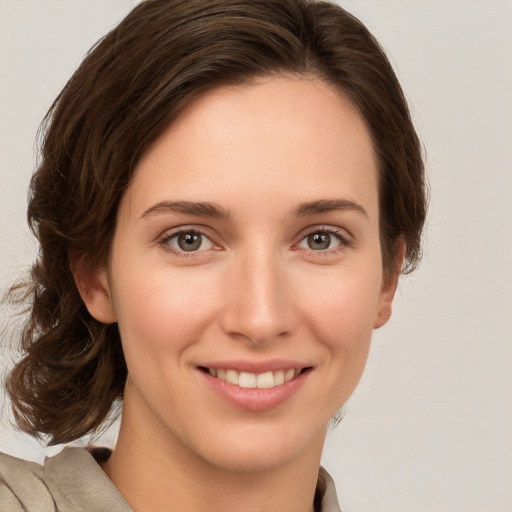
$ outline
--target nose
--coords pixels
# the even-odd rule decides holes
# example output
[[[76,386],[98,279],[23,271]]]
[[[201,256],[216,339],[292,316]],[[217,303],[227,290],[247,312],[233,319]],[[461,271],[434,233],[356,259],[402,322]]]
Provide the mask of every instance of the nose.
[[[239,338],[258,345],[270,343],[291,334],[297,325],[297,316],[293,301],[293,296],[284,263],[272,250],[265,250],[253,251],[249,250],[236,256],[230,268],[226,270],[226,278],[223,284],[223,306],[219,316],[219,321],[224,332],[233,337]]]

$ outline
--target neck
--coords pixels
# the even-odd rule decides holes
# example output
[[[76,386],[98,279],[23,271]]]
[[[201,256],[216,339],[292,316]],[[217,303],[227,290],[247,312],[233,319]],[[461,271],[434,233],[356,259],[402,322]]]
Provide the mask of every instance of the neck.
[[[235,470],[219,467],[201,458],[175,439],[168,431],[132,421],[130,407],[125,404],[118,443],[110,459],[103,465],[103,469],[119,490],[134,512],[153,512],[168,511],[171,503],[173,512],[243,510],[247,512],[314,512],[313,503],[325,431],[320,432],[309,446],[295,458],[269,468],[246,469]]]

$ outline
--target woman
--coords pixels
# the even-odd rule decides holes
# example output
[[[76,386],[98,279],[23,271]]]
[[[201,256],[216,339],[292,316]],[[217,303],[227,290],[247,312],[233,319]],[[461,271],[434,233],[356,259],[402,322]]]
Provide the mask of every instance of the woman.
[[[399,274],[418,264],[425,207],[423,166],[420,148],[400,86],[382,50],[361,23],[335,4],[302,0],[151,0],[141,3],[91,51],[49,111],[41,165],[33,177],[28,219],[42,247],[25,292],[33,307],[21,341],[25,354],[6,382],[20,428],[58,443],[72,441],[101,427],[117,398],[124,400],[119,440],[114,451],[67,449],[41,466],[4,456],[0,460],[0,495],[6,510],[227,510],[339,510],[332,481],[319,462],[328,422],[351,395],[364,369],[372,331],[388,321]]]

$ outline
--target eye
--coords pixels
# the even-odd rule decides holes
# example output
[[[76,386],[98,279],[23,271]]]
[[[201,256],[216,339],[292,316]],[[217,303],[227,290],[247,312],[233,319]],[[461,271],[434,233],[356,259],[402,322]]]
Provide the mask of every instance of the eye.
[[[318,230],[311,233],[306,236],[299,242],[298,247],[315,251],[325,251],[338,248],[348,243],[342,235],[335,232],[331,232],[330,230],[322,229],[323,230]]]
[[[197,231],[191,230],[178,232],[166,237],[162,242],[175,252],[194,252],[205,251],[212,248],[214,245],[212,241],[205,235]]]

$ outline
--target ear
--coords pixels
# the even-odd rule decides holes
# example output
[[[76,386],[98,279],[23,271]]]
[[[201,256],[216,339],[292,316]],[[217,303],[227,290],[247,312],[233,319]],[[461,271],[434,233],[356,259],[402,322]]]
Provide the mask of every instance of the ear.
[[[117,320],[112,301],[111,293],[107,270],[105,266],[92,269],[86,264],[84,257],[70,259],[70,264],[76,285],[83,301],[92,317],[101,322],[107,324],[115,323]]]
[[[398,241],[397,246],[395,264],[390,274],[384,276],[379,298],[379,303],[377,308],[373,326],[374,329],[380,328],[388,322],[392,313],[392,305],[394,297],[396,291],[401,270],[404,261],[406,245],[404,241]]]

